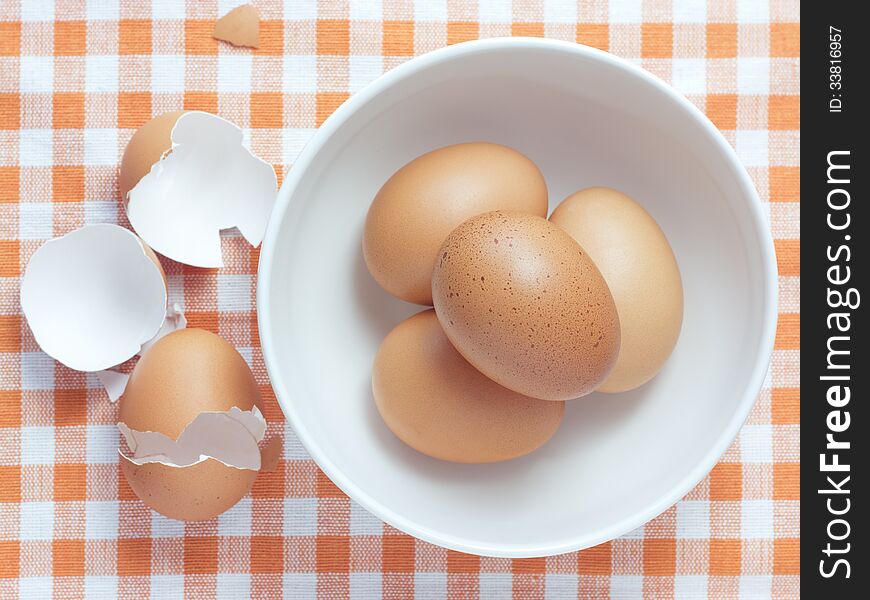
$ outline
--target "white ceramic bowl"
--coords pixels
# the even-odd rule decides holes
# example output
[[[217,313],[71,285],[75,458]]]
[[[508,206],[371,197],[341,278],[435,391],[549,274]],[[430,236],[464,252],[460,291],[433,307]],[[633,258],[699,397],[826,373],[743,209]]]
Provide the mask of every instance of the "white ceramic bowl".
[[[737,434],[762,385],[771,355],[775,328],[777,283],[773,248],[762,206],[748,177],[729,145],[699,110],[657,78],[609,54],[578,45],[535,39],[495,39],[457,45],[408,61],[353,96],[324,123],[295,164],[281,190],[261,252],[258,294],[259,327],[265,360],[277,398],[302,443],[325,473],[354,500],[394,527],[447,548],[485,555],[520,557],[550,555],[589,547],[633,530],[675,503],[704,477]],[[619,395],[593,395],[567,403],[566,419],[555,437],[540,450],[520,459],[492,465],[458,465],[431,459],[403,445],[383,424],[373,402],[369,379],[378,344],[393,326],[422,308],[398,301],[380,289],[368,273],[362,258],[361,235],[369,202],[394,170],[422,153],[448,144],[476,140],[497,142],[517,148],[539,164],[549,185],[551,209],[569,193],[588,186],[605,185],[624,191],[643,204],[663,228],[675,252],[683,277],[686,309],[680,341],[661,374],[640,389]]]

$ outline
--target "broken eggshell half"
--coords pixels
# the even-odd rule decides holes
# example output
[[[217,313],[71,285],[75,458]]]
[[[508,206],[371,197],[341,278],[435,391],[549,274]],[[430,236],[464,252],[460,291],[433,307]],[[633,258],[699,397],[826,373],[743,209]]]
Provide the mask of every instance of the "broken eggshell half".
[[[167,290],[163,272],[154,256],[136,235],[124,228],[109,224],[97,224],[84,227],[47,242],[33,254],[22,277],[20,293],[22,311],[38,344],[48,355],[74,370],[89,372],[98,372],[115,367],[139,353],[143,345],[157,335],[166,317]],[[110,377],[114,386],[118,379]]]
[[[220,336],[201,329],[183,329],[168,334],[145,351],[133,370],[125,392],[119,403],[119,427],[130,452],[120,451],[121,468],[134,493],[149,507],[168,517],[183,520],[202,520],[216,516],[236,504],[249,490],[260,469],[271,457],[261,457],[260,445],[266,430],[259,388],[247,363],[237,351]]]
[[[235,227],[252,246],[260,245],[277,193],[277,177],[272,166],[254,155],[244,146],[242,130],[232,123],[209,113],[192,111],[162,115],[145,124],[133,138],[124,155],[120,176],[122,193],[132,184],[126,196],[127,215],[134,230],[154,251],[179,262],[197,267],[214,268],[223,266],[220,231]],[[153,160],[158,157],[144,176],[138,174],[142,166]],[[174,118],[167,147],[164,133]]]

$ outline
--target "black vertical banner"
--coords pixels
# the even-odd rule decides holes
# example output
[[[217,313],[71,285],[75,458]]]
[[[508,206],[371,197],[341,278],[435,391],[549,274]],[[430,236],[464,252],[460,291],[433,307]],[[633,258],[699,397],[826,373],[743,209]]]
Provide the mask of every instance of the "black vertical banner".
[[[866,2],[803,2],[801,18],[801,449],[801,579],[803,598],[867,598],[870,567],[867,548],[870,538],[866,528],[868,505],[868,445],[870,434],[867,412],[870,346],[865,317],[867,253],[868,219],[868,151],[870,131],[866,116],[870,106],[866,76],[870,32],[861,16]]]

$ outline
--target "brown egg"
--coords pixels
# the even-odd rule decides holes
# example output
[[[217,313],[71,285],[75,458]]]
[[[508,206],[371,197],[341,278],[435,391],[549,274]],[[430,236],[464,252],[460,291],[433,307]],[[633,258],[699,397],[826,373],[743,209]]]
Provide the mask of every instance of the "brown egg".
[[[183,329],[167,335],[148,349],[136,365],[120,402],[119,420],[134,430],[160,432],[176,440],[190,422],[202,412],[222,412],[234,407],[249,411],[255,406],[263,410],[258,386],[248,365],[233,347],[220,337],[202,329]],[[199,520],[211,518],[229,509],[247,493],[257,475],[255,470],[232,468],[212,458],[184,468],[152,463],[137,465],[121,456],[122,470],[133,491],[151,508],[168,517],[185,520]]]
[[[673,350],[680,333],[683,311],[683,295],[680,272],[673,252],[662,230],[651,216],[637,203],[627,196],[610,188],[596,187],[580,191],[568,197],[559,205],[550,218],[583,246],[603,275],[613,295],[620,321],[622,341],[618,359],[613,370],[598,390],[604,392],[620,392],[639,387],[658,373]]]
[[[488,379],[463,359],[444,334],[433,310],[427,310],[413,316],[396,326],[384,340],[375,359],[372,383],[376,405],[387,426],[404,442],[420,452],[439,459],[463,463],[484,463],[507,460],[527,454],[544,444],[556,431],[563,417],[564,403],[542,401],[517,394]]]
[[[605,282],[592,260],[576,242],[562,230],[543,218],[522,213],[497,211],[473,217],[454,230],[442,246],[432,279],[434,306],[446,334],[463,356],[483,373],[503,386],[525,395],[548,400],[565,400],[589,394],[604,380],[615,362],[620,345],[620,329],[615,305]]]
[[[186,111],[174,111],[159,115],[146,123],[136,131],[128,143],[124,153],[119,171],[119,189],[122,200],[126,201],[128,192],[150,171],[152,165],[156,163],[171,146],[171,132],[177,120]]]
[[[363,238],[363,253],[368,268],[375,280],[388,292],[407,301],[424,305],[432,305],[431,277],[438,250],[449,233],[462,222],[475,215],[499,209],[525,212],[546,218],[548,202],[547,186],[540,171],[531,160],[512,148],[490,143],[466,143],[441,148],[418,157],[400,169],[383,185],[369,208]]]

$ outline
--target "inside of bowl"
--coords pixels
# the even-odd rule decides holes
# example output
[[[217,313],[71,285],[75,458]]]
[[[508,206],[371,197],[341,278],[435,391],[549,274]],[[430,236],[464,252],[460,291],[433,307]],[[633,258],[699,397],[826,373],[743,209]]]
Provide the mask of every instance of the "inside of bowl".
[[[766,286],[761,243],[747,203],[752,201],[715,138],[667,93],[621,67],[578,53],[514,47],[432,62],[390,84],[357,108],[313,153],[279,219],[271,270],[268,302],[273,383],[285,409],[336,481],[385,519],[413,533],[453,547],[487,553],[522,555],[568,550],[626,532],[676,500],[675,492],[699,478],[728,442],[722,438],[748,406],[752,375],[766,341],[762,339]],[[547,445],[527,457],[501,464],[466,466],[432,460],[403,445],[380,421],[370,393],[370,373],[374,354],[388,330],[419,309],[385,294],[368,274],[361,256],[361,234],[368,205],[378,188],[398,168],[421,153],[447,144],[476,140],[493,141],[518,148],[541,167],[549,186],[551,209],[569,193],[588,186],[605,185],[622,190],[644,205],[663,228],[675,252],[684,281],[685,313],[680,341],[662,373],[637,391],[616,395],[595,394],[569,403],[562,428]]]

